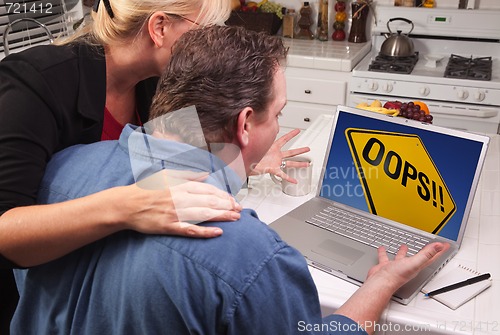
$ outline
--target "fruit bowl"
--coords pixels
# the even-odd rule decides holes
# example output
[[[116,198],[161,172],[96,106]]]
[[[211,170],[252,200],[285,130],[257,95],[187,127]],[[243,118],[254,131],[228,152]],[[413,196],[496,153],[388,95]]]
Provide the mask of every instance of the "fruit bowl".
[[[434,117],[430,114],[428,106],[422,101],[411,101],[407,102],[395,101],[388,101],[383,104],[378,100],[374,100],[371,104],[364,102],[360,103],[355,107],[362,109],[384,114],[388,115],[401,117],[427,123],[432,123]]]

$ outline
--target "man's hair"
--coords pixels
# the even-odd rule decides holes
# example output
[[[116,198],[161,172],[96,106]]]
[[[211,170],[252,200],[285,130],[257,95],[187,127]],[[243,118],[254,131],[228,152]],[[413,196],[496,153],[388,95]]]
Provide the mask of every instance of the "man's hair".
[[[264,115],[274,97],[273,84],[274,75],[285,61],[287,51],[280,38],[248,30],[241,27],[215,26],[207,28],[188,31],[174,45],[169,65],[160,80],[150,111],[150,120],[156,119],[155,128],[174,129],[182,136],[184,141],[195,145],[201,142],[186,137],[194,132],[189,130],[193,123],[176,118],[169,120],[167,113],[189,106],[195,106],[207,143],[232,141],[238,115],[245,107],[250,107],[259,115]]]

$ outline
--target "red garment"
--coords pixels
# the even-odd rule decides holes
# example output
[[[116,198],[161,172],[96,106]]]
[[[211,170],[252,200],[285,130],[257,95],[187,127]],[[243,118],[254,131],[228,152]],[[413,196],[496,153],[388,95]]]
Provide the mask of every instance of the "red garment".
[[[103,127],[101,137],[101,141],[110,140],[118,140],[120,136],[123,129],[124,125],[120,124],[111,114],[105,106],[104,110],[104,114]],[[143,126],[138,113],[136,109],[136,111],[136,124]]]

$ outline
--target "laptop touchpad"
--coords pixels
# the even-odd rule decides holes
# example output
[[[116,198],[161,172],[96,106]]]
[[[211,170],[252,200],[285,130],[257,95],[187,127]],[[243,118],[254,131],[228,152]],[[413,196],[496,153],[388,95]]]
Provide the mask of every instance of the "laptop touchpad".
[[[365,254],[361,251],[338,242],[338,241],[329,240],[325,240],[318,245],[312,249],[313,252],[334,260],[346,265],[351,265]]]

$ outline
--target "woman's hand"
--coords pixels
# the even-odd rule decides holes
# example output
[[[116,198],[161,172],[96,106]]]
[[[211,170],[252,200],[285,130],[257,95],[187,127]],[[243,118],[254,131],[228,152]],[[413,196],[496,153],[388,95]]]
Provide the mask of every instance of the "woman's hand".
[[[283,146],[300,133],[300,129],[294,129],[281,137],[275,141],[266,154],[256,166],[252,170],[252,174],[255,175],[269,173],[273,174],[292,183],[297,183],[297,181],[285,174],[281,168],[281,164],[284,159],[296,156],[310,151],[310,147],[304,147],[283,151],[281,150]],[[287,161],[287,167],[307,167],[309,163],[305,162]]]
[[[129,229],[148,234],[165,234],[204,238],[216,237],[222,234],[221,228],[197,226],[193,223],[209,220],[220,220],[233,221],[239,219],[241,208],[229,194],[213,186],[199,182],[207,177],[207,173],[168,172],[164,170],[136,184],[108,189],[80,198],[47,205],[21,206],[12,209],[0,216],[0,253],[19,266],[29,267],[45,263],[58,258],[88,244],[125,229]]]
[[[195,224],[206,221],[234,221],[240,218],[241,205],[237,204],[232,196],[214,186],[199,182],[207,177],[207,173],[196,173],[180,171],[163,170],[133,185],[124,187],[122,191],[129,193],[127,197],[130,208],[126,222],[127,228],[148,234],[163,234],[205,238],[216,237],[222,235],[222,229],[215,227],[206,227]]]

